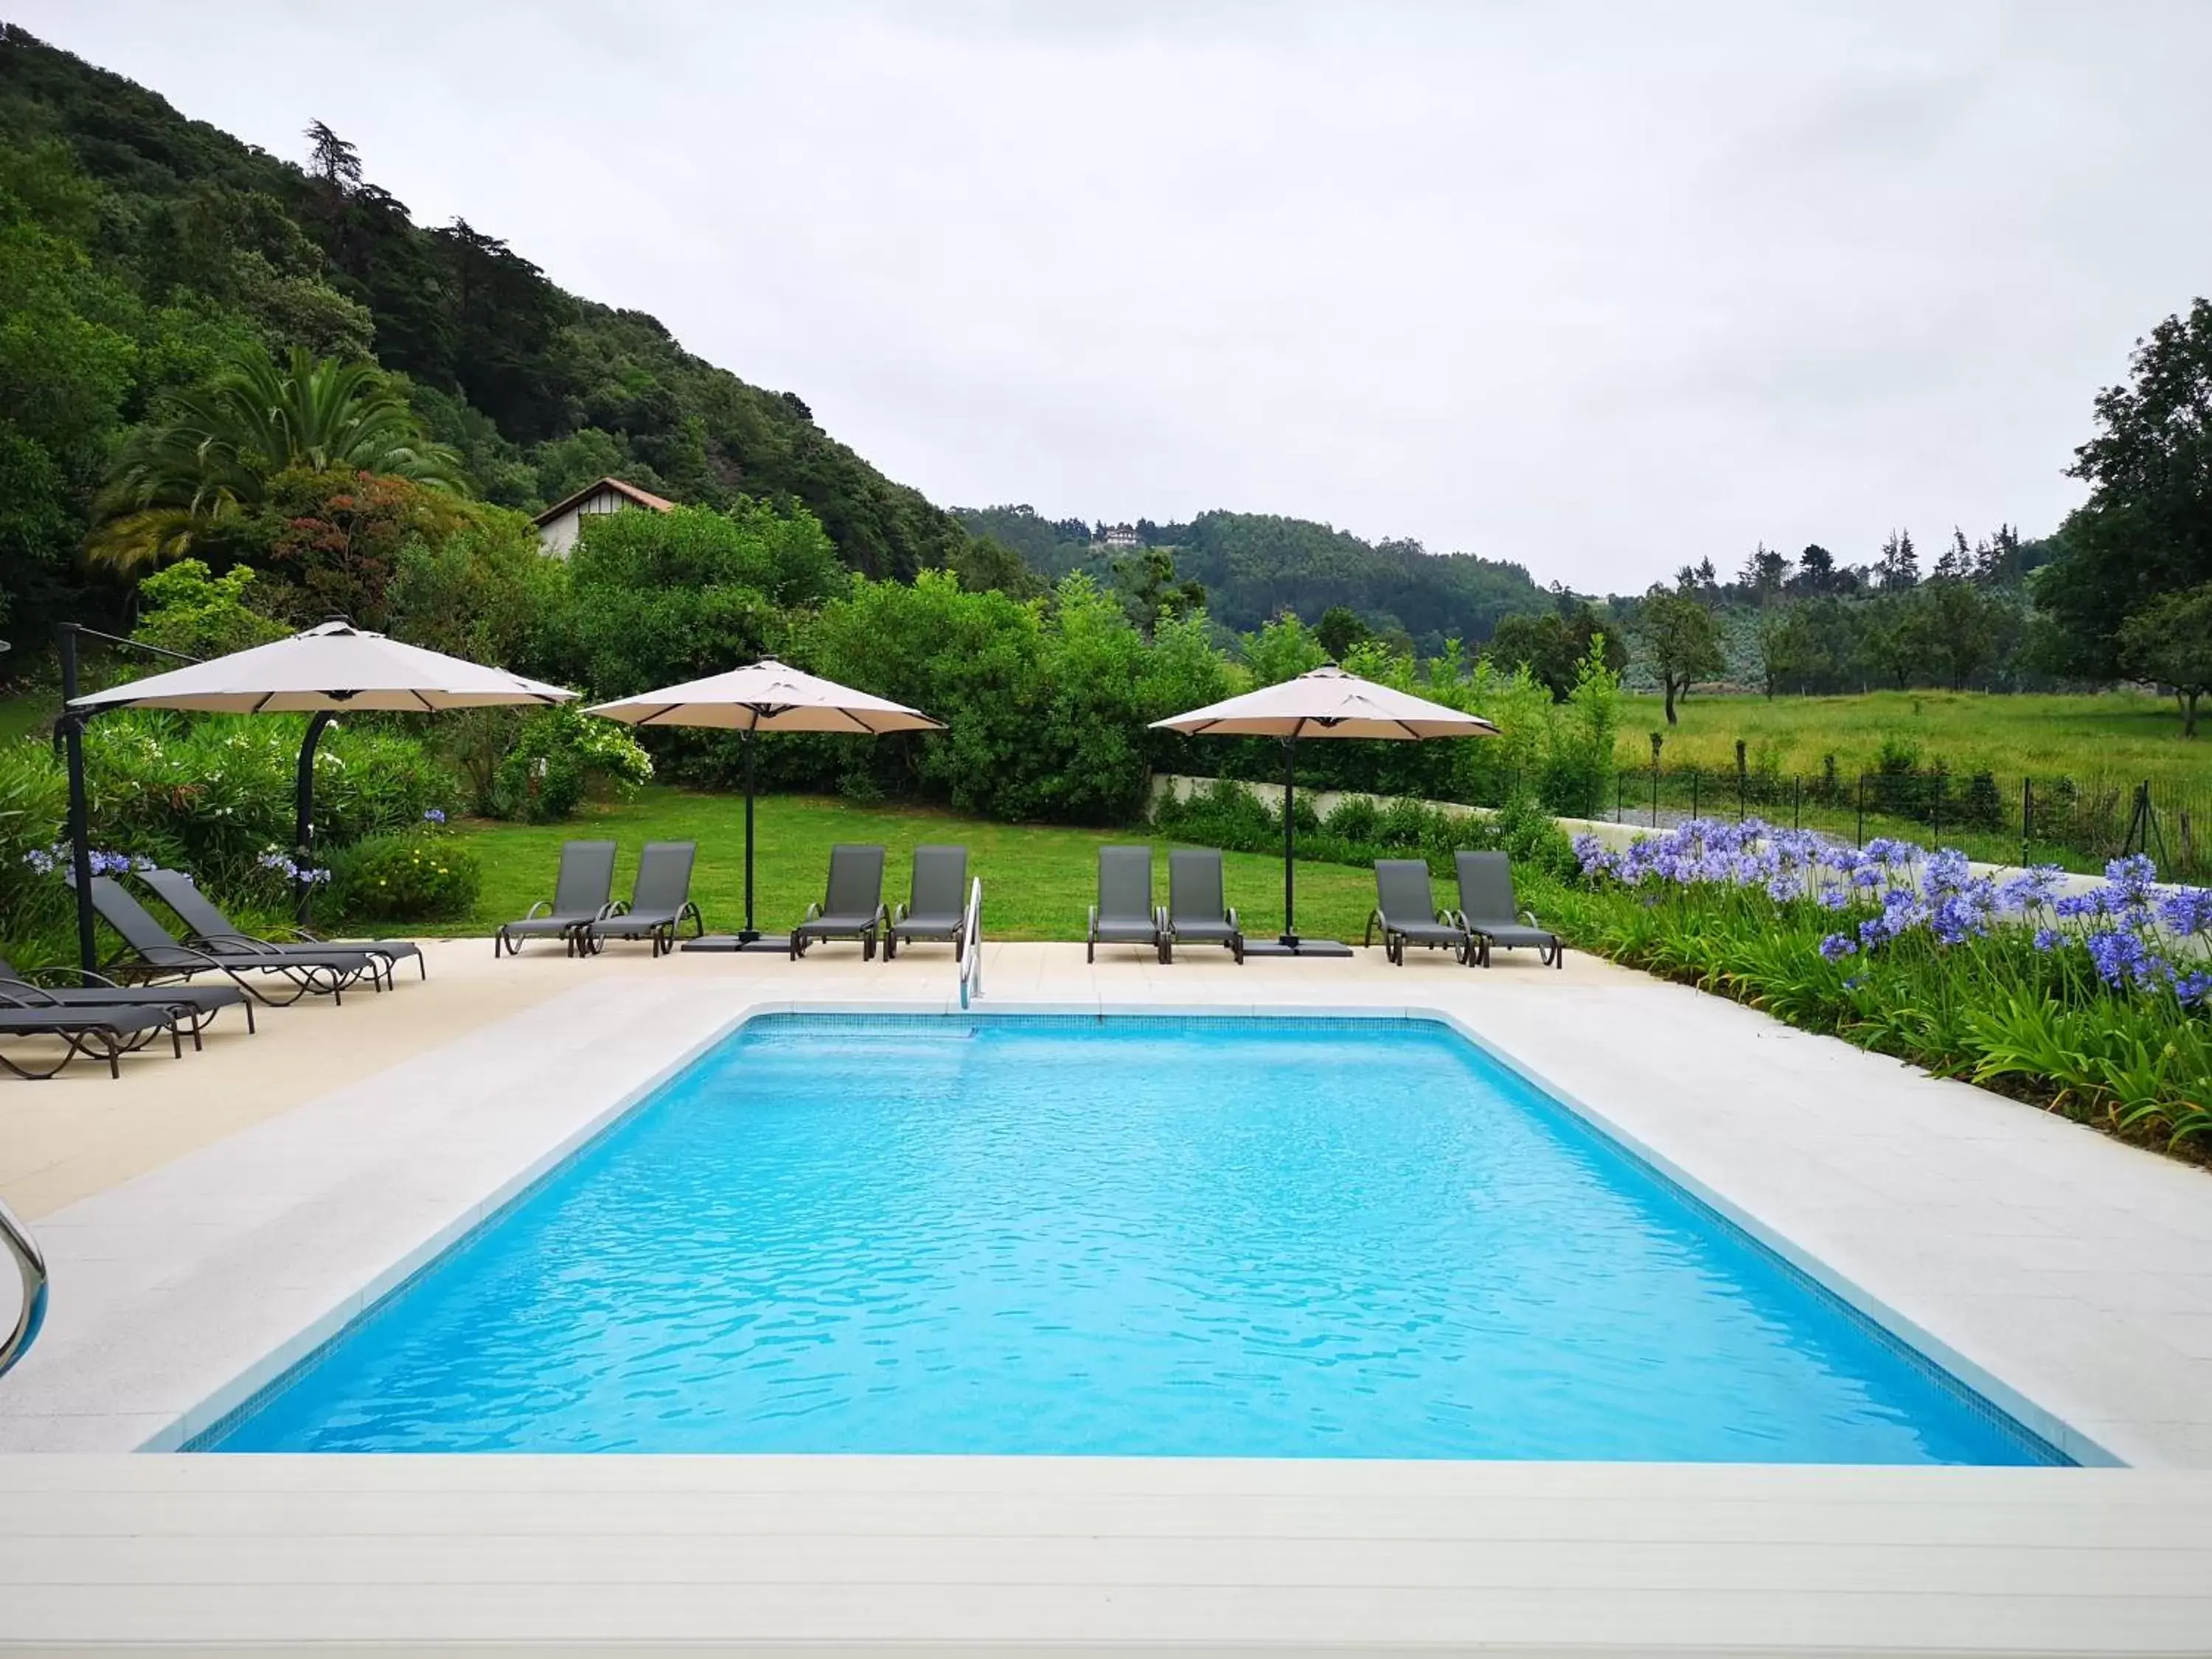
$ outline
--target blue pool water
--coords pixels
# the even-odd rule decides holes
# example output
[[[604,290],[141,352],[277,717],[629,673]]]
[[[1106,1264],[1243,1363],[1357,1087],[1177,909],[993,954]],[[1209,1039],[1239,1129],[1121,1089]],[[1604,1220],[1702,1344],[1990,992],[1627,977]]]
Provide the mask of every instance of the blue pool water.
[[[1989,1406],[1877,1331],[1535,1089],[1440,1026],[1416,1022],[789,1018],[752,1022],[213,1437],[208,1450],[835,1452],[2025,1463],[2055,1455]]]

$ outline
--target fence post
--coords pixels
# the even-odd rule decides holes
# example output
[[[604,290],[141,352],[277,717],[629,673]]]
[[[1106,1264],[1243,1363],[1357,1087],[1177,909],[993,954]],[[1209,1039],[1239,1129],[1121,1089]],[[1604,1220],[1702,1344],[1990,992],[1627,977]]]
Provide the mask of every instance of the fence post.
[[[1651,827],[1656,830],[1658,825],[1659,801],[1661,778],[1661,753],[1663,739],[1662,732],[1654,730],[1650,735],[1651,755],[1652,780],[1651,786]]]
[[[1795,775],[1793,779],[1793,828],[1802,831],[1802,775]]]
[[[1863,848],[1865,842],[1864,829],[1866,781],[1867,774],[1862,769],[1857,784],[1857,812],[1856,845]]]
[[[2020,866],[2024,870],[2029,867],[2033,808],[2032,776],[2023,775],[2020,844],[2021,848]]]
[[[1932,838],[1937,848],[1941,847],[1941,811],[1948,788],[1948,774],[1939,770],[1935,775],[1935,786],[1931,801],[1931,821]]]
[[[1699,769],[1694,766],[1692,769],[1692,817],[1693,820],[1699,816],[1699,799],[1701,775]]]
[[[1743,820],[1746,809],[1747,768],[1746,760],[1746,741],[1739,737],[1735,744],[1736,765],[1737,802],[1737,816],[1739,823]]]

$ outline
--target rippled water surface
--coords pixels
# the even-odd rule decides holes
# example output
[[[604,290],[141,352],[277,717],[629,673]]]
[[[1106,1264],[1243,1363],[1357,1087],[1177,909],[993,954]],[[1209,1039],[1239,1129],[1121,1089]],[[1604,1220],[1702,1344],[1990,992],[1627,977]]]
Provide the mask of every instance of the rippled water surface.
[[[752,1023],[465,1247],[453,1251],[216,1441],[227,1450],[1012,1453],[2010,1463],[2039,1461],[2039,1449],[1982,1403],[1930,1374],[1529,1087],[1438,1026],[1414,1024],[791,1018]]]

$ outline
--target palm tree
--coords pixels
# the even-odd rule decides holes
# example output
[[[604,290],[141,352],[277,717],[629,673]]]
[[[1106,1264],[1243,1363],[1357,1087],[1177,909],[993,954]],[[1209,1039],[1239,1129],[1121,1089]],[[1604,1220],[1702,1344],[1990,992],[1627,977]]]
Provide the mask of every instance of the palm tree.
[[[182,555],[208,526],[264,500],[270,480],[287,470],[343,471],[397,477],[430,489],[463,493],[467,484],[458,453],[429,440],[408,404],[374,368],[313,357],[296,346],[281,365],[257,349],[240,356],[206,386],[173,397],[161,419],[130,434],[94,506],[98,524],[88,543],[88,556],[95,562],[129,570]]]

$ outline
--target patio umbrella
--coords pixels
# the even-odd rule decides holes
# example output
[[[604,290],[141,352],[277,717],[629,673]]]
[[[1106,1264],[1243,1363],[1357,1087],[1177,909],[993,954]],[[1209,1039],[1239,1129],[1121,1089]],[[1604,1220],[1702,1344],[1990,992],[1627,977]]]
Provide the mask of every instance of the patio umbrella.
[[[1285,921],[1283,935],[1275,944],[1247,945],[1247,954],[1339,957],[1350,955],[1350,947],[1336,941],[1300,939],[1294,927],[1294,836],[1292,814],[1296,744],[1304,738],[1403,739],[1498,736],[1498,727],[1481,718],[1345,673],[1334,665],[1323,665],[1292,679],[1153,723],[1155,727],[1194,734],[1267,736],[1279,738],[1285,751],[1284,841]]]
[[[685,949],[787,951],[786,939],[762,936],[755,923],[754,842],[755,772],[754,733],[762,731],[869,735],[943,728],[942,723],[912,708],[794,669],[768,658],[746,667],[592,707],[586,712],[638,726],[681,726],[737,731],[740,737],[744,775],[745,914],[740,933],[692,940]]]
[[[339,618],[281,640],[70,699],[64,707],[78,721],[106,709],[133,707],[231,714],[306,713],[310,716],[297,770],[295,846],[303,864],[312,849],[313,757],[323,732],[340,711],[425,712],[498,706],[554,703],[574,698],[574,691],[387,638]],[[88,862],[82,845],[76,849],[81,934],[91,968]],[[82,775],[71,776],[72,795],[82,792]],[[73,805],[72,823],[83,823]]]

